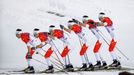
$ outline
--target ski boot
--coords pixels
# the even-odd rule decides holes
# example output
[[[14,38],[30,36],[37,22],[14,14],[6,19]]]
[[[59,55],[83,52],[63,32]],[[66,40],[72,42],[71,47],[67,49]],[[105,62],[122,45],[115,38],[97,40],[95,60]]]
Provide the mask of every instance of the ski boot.
[[[87,64],[85,63],[84,62],[81,68],[79,68],[79,71],[86,71],[87,67]]]
[[[102,65],[100,69],[107,69],[108,67],[106,62],[104,61],[103,60]]]
[[[68,64],[68,68],[69,66],[68,71],[70,72],[74,72],[74,69],[72,64]]]
[[[110,70],[110,68],[113,69],[120,69],[121,67],[121,65],[119,61],[115,60],[114,59],[112,64],[108,66],[109,68]]]
[[[20,71],[24,72],[30,68],[30,66],[28,66],[28,67]]]
[[[47,67],[49,68],[44,71],[46,73],[54,73],[54,69],[53,65]]]
[[[33,66],[28,67],[27,70],[26,68],[24,72],[27,73],[35,73]]]
[[[94,69],[100,69],[101,67],[101,62],[100,61],[96,61],[98,62],[94,65]]]
[[[93,64],[90,63],[86,70],[87,71],[93,71],[94,69],[94,68]]]
[[[68,71],[69,67],[69,65],[65,65],[65,68],[62,70]]]

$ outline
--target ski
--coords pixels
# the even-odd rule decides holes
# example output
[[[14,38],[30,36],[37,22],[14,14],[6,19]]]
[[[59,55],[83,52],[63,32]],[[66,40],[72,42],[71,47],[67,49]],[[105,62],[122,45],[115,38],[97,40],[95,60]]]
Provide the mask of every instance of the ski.
[[[24,70],[15,70],[13,71],[7,71],[10,72],[24,72]]]
[[[46,73],[42,71],[33,73],[26,73],[23,71],[22,70],[18,71],[13,71],[1,72],[0,74],[50,74],[63,73],[68,74],[72,72],[77,73],[81,75],[85,74],[82,72],[91,72],[104,71],[130,71],[134,70],[134,68],[123,67],[119,68],[115,68],[101,69],[88,70],[80,71],[79,68],[81,67],[76,67],[75,66],[74,71],[70,71],[62,70],[55,71],[52,73]]]
[[[50,74],[59,73],[63,73],[67,74],[69,73],[64,70],[61,70],[55,71],[52,73],[47,73],[43,71],[41,71],[33,73],[25,73],[25,72],[21,70],[19,71],[9,71],[0,73],[1,74]]]
[[[104,71],[102,70],[108,71],[112,70],[117,71],[115,70],[120,71],[129,70],[127,71],[131,70],[134,70],[134,68],[129,68],[125,67],[115,68],[107,67],[109,68],[96,68],[93,70],[83,70],[86,71]],[[80,71],[79,68],[81,67],[76,67],[74,71],[75,72]]]

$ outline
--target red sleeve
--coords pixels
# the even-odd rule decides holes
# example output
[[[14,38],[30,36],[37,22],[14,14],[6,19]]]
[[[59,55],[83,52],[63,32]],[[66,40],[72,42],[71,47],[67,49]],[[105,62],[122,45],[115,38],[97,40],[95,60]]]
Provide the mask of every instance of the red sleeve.
[[[106,22],[108,26],[113,24],[112,20],[108,17],[105,17],[103,21],[104,22]]]
[[[45,42],[48,38],[47,33],[43,32],[40,32],[39,34],[39,38],[41,42]]]
[[[58,38],[59,39],[63,37],[64,37],[63,31],[58,29],[55,29],[53,32],[53,36]]]
[[[28,33],[21,33],[21,37],[22,41],[26,43],[27,44],[30,40],[30,34]]]

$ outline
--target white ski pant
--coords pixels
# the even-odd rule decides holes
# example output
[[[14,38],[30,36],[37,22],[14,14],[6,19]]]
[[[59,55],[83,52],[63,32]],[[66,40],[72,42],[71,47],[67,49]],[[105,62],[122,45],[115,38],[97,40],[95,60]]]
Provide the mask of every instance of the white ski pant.
[[[93,34],[94,34],[97,39],[97,41],[98,39],[101,44],[100,36],[98,32],[100,31],[96,28],[91,28],[93,29],[90,29]],[[96,60],[99,61],[104,61],[100,53],[101,52],[96,52],[98,53],[95,53]]]
[[[114,31],[113,33],[114,29],[113,26],[107,26],[105,27],[108,33],[110,34],[111,38],[115,39],[114,38]]]
[[[114,31],[113,33],[114,29],[113,26],[107,26],[105,27],[108,33],[110,34],[111,38],[115,40],[114,37],[115,39]],[[110,53],[113,60],[117,59],[115,52],[116,51],[111,51]]]
[[[63,43],[63,48],[67,47],[71,50],[72,47],[71,46],[69,42],[68,43],[68,38],[65,34],[64,37],[60,39]],[[63,57],[63,59],[65,63],[65,65],[71,64],[69,56],[70,50],[66,57]]]
[[[85,45],[89,46],[87,42],[87,40],[84,36],[86,35],[82,32],[81,33],[77,33],[81,46],[82,48],[83,44],[87,44]],[[81,56],[82,63],[85,63],[89,64],[92,63],[88,61],[88,55],[86,58],[86,52],[85,54]]]
[[[93,34],[94,34],[98,41],[99,39],[100,41],[100,35],[98,33],[99,30],[96,28],[92,28],[94,29],[90,29]]]

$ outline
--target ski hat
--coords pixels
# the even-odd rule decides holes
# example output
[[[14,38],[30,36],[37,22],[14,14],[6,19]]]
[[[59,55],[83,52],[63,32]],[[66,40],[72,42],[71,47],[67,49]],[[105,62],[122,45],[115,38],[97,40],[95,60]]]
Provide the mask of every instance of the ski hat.
[[[36,36],[38,34],[39,30],[38,28],[35,28],[33,32],[33,35]]]
[[[50,25],[49,27],[49,31],[56,29],[55,28],[55,26],[54,25]]]
[[[70,20],[68,22],[68,26],[70,26],[76,23],[73,22],[75,21]]]
[[[22,31],[22,29],[16,29],[16,35],[21,33]]]
[[[82,22],[83,21],[89,20],[89,17],[86,15],[85,14],[82,18]]]
[[[104,12],[100,12],[98,18],[100,19],[104,17],[105,17],[105,13]]]

